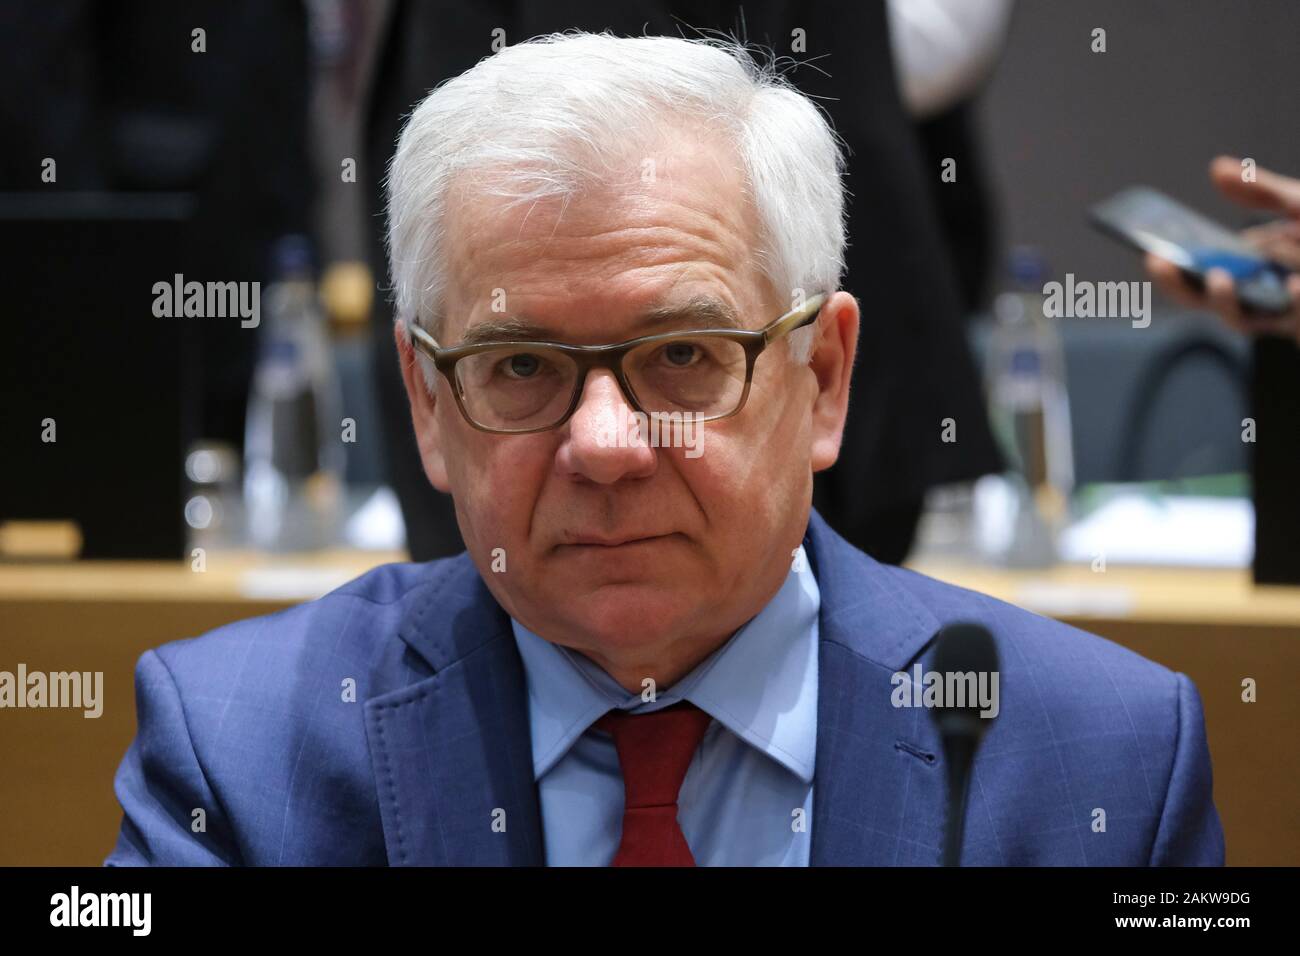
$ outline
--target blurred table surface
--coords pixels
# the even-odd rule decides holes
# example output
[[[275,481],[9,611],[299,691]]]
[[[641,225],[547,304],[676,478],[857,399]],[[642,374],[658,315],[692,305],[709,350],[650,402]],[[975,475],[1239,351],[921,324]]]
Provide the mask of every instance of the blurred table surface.
[[[376,565],[405,558],[400,553],[341,550],[312,554],[270,555],[241,551],[209,551],[202,572],[187,562],[0,563],[0,669],[104,671],[105,709],[100,720],[83,720],[80,713],[12,709],[0,714],[0,748],[9,771],[0,779],[0,864],[98,864],[111,847],[120,818],[110,779],[135,731],[133,668],[141,653],[168,641],[194,636],[234,620],[278,610],[325,593]],[[1104,572],[1068,565],[1042,570],[1015,570],[951,559],[921,558],[913,569],[1092,631],[1191,677],[1201,692],[1214,768],[1216,799],[1227,833],[1229,863],[1300,865],[1300,749],[1292,743],[1300,718],[1300,696],[1292,692],[1300,666],[1300,587],[1254,587],[1247,570],[1108,566]],[[1258,701],[1242,702],[1242,680],[1257,681]]]
[[[337,549],[310,553],[274,554],[252,551],[210,551],[205,555],[201,571],[188,561],[136,561],[17,562],[0,565],[0,601],[34,599],[53,601],[141,601],[175,602],[220,600],[235,603],[289,602],[314,598],[382,563],[406,560],[405,553]]]
[[[1060,565],[1047,569],[1012,569],[951,560],[927,559],[909,565],[913,570],[1048,616],[1073,619],[1122,619],[1138,624],[1214,624],[1294,628],[1300,631],[1300,587],[1255,586],[1249,569],[1210,569],[1111,565],[1104,571],[1093,571],[1088,565]]]
[[[947,558],[925,558],[907,565],[910,569],[1052,617],[1118,619],[1151,624],[1222,624],[1300,628],[1300,587],[1255,586],[1248,570],[1120,566],[1112,565],[1100,573],[1085,565],[1059,565],[1046,569],[1014,569]],[[0,563],[0,601],[82,602],[87,601],[228,602],[233,606],[271,604],[279,606],[316,597],[382,563],[406,560],[404,553],[338,549],[320,552],[276,555],[250,551],[210,552],[200,572],[187,562],[111,561]]]

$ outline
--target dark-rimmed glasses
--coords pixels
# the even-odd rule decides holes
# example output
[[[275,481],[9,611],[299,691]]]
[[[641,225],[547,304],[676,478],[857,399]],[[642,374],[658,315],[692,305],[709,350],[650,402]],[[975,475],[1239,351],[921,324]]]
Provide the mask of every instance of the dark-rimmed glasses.
[[[711,421],[737,415],[748,399],[755,360],[772,343],[815,320],[828,295],[819,293],[760,330],[710,329],[655,334],[608,345],[576,345],[536,341],[506,341],[442,348],[428,332],[413,323],[407,323],[412,345],[428,355],[447,380],[463,416],[475,429],[498,434],[527,434],[563,426],[578,407],[589,371],[606,368],[614,375],[631,407],[647,416],[690,415],[697,421]]]

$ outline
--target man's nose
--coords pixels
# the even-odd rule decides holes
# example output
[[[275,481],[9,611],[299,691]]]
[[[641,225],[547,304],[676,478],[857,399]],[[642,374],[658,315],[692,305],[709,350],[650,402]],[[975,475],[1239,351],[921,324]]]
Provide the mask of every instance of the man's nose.
[[[579,405],[567,424],[567,434],[557,453],[556,466],[562,475],[610,485],[622,479],[646,477],[654,473],[658,458],[637,427],[638,415],[629,404],[613,374],[605,369],[590,373],[584,385]]]

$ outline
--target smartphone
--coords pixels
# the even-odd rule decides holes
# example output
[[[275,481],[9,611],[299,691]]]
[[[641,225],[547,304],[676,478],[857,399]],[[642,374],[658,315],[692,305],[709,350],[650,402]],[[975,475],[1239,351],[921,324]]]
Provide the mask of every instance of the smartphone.
[[[1134,185],[1090,208],[1091,223],[1102,231],[1135,249],[1152,253],[1175,264],[1195,287],[1203,289],[1205,274],[1212,268],[1224,268],[1233,278],[1237,296],[1246,312],[1273,314],[1287,312],[1293,303],[1285,285],[1290,270],[1264,257],[1231,230],[1150,187]]]

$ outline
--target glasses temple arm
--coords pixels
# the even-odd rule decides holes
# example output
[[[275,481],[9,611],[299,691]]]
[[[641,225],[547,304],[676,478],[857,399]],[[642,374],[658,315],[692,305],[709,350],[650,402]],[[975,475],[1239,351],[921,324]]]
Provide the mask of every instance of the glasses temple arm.
[[[413,345],[418,345],[424,351],[432,357],[436,357],[441,348],[437,341],[426,331],[412,320],[408,325],[408,333]]]
[[[770,344],[785,335],[809,323],[815,318],[826,301],[828,297],[825,293],[814,296],[808,300],[803,307],[792,311],[774,323],[763,331],[765,344]]]

